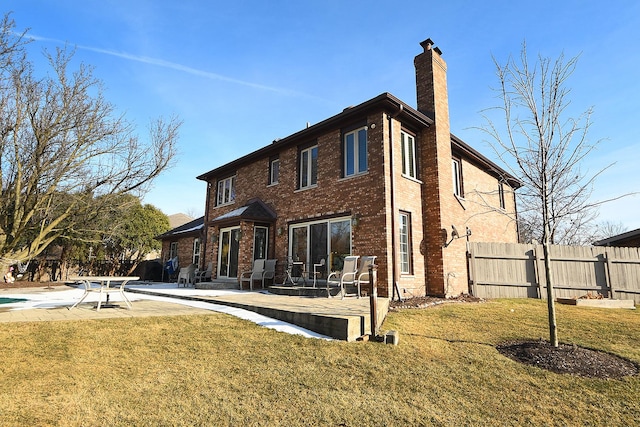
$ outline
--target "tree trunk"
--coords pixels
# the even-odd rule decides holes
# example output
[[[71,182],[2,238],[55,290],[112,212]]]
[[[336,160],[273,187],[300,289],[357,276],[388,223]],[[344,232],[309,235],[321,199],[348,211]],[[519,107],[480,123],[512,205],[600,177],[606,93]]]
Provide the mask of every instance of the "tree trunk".
[[[550,338],[550,342],[553,347],[558,347],[557,325],[556,318],[554,295],[553,275],[552,274],[550,256],[550,246],[548,236],[543,241],[543,247],[544,261],[547,295],[548,318]]]

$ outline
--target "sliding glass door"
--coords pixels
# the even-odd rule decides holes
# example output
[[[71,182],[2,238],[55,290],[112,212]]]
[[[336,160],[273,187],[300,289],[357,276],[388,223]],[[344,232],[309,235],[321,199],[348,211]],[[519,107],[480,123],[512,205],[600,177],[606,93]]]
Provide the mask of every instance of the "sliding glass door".
[[[323,259],[328,267],[322,273],[322,277],[326,277],[329,271],[341,270],[344,258],[351,254],[351,218],[338,218],[334,219],[297,224],[290,227],[290,244],[289,253],[294,261],[303,262],[306,266],[307,271],[313,272],[313,264],[320,264]]]

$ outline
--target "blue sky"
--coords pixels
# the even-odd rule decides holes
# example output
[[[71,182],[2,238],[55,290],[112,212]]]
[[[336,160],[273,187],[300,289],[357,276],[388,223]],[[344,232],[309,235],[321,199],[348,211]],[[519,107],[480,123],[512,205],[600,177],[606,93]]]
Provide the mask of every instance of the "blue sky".
[[[161,176],[145,199],[167,214],[182,212],[197,216],[204,213],[205,185],[194,177],[306,127],[386,91],[415,106],[415,80],[413,58],[422,50],[418,43],[430,37],[442,51],[448,66],[448,83],[452,132],[492,159],[485,136],[474,129],[484,123],[480,111],[499,104],[491,87],[497,85],[492,55],[503,64],[510,54],[517,56],[525,39],[529,53],[556,58],[562,51],[568,58],[581,54],[578,66],[570,81],[573,116],[594,107],[589,140],[603,142],[583,166],[593,172],[615,162],[597,181],[593,198],[599,200],[630,192],[640,192],[637,161],[640,145],[638,126],[640,115],[640,3],[634,0],[586,1],[415,1],[339,0],[305,1],[107,0],[58,0],[54,1],[12,0],[3,2],[5,12],[12,11],[18,29],[27,29],[36,40],[29,48],[39,62],[39,51],[67,45],[77,48],[75,60],[95,66],[95,75],[104,82],[106,98],[135,123],[143,137],[150,119],[175,114],[183,120],[178,165]],[[629,229],[640,228],[640,196],[632,196],[601,206],[599,221],[621,222]]]

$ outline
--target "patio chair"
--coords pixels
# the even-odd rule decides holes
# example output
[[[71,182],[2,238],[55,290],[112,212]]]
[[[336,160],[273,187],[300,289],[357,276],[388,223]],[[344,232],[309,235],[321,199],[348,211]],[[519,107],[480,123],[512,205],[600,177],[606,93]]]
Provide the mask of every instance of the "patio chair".
[[[178,288],[182,283],[186,287],[189,285],[194,283],[194,280],[196,268],[195,264],[190,264],[189,266],[181,268],[180,269],[177,280]]]
[[[313,286],[315,289],[317,282],[318,276],[322,276],[326,261],[325,262],[325,258],[322,258],[319,263],[314,263],[313,266]]]
[[[265,270],[265,259],[255,259],[252,270],[248,271],[242,272],[239,279],[240,281],[240,290],[244,289],[243,288],[243,283],[248,281],[250,290],[253,291],[253,282],[256,280],[262,280],[263,274]]]
[[[272,283],[275,278],[275,272],[277,261],[277,259],[267,259],[265,262],[265,266],[264,271],[262,275],[262,287],[264,290],[265,286],[265,281],[268,280],[272,280]]]
[[[355,278],[354,283],[357,288],[357,297],[360,298],[361,294],[361,286],[363,283],[368,284],[370,283],[369,272],[369,267],[375,263],[376,256],[362,256],[360,259],[360,264],[357,272]],[[345,292],[342,297],[346,296]]]
[[[357,276],[358,268],[358,262],[359,256],[348,256],[344,258],[343,268],[342,271],[331,272],[327,278],[327,292],[329,297],[331,297],[330,288],[332,286],[336,286],[340,287],[340,292],[343,298],[344,297],[345,289],[345,284],[353,284]]]
[[[210,280],[212,277],[212,273],[213,263],[209,261],[207,269],[202,271],[196,271],[195,276],[195,283],[206,281]]]

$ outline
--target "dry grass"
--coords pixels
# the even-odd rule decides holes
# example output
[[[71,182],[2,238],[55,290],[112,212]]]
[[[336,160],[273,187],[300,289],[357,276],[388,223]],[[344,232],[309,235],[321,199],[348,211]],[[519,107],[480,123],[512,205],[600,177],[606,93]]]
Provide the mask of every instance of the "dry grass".
[[[0,368],[0,418],[3,425],[120,426],[269,425],[633,425],[640,417],[640,378],[636,376],[619,381],[590,379],[561,375],[517,363],[499,354],[493,345],[506,340],[547,337],[545,302],[529,300],[504,300],[480,304],[451,304],[423,310],[409,310],[390,314],[383,328],[400,330],[399,347],[372,343],[331,342],[297,337],[265,329],[233,317],[215,313],[208,315],[71,322],[3,324],[0,333],[3,346]],[[616,353],[640,364],[640,315],[637,311],[605,310],[558,306],[560,340]]]

